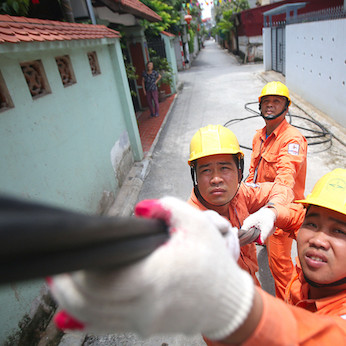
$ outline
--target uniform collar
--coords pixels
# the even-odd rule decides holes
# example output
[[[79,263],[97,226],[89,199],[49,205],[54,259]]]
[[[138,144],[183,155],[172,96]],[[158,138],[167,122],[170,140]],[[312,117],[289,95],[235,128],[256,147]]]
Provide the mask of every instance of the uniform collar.
[[[340,292],[339,294],[319,299],[308,299],[309,294],[309,290],[310,286],[306,281],[304,277],[303,273],[298,257],[296,258],[297,266],[296,270],[298,274],[298,279],[300,283],[301,287],[299,292],[295,298],[294,305],[302,306],[303,305],[314,305],[316,310],[317,311],[321,310],[333,303],[339,300],[345,300],[345,292]]]
[[[274,131],[267,137],[269,138],[273,137],[271,136],[277,137],[279,133],[283,132],[289,125],[289,124],[285,118]],[[260,131],[260,133],[261,138],[264,142],[266,139],[266,125],[265,127],[258,131]]]

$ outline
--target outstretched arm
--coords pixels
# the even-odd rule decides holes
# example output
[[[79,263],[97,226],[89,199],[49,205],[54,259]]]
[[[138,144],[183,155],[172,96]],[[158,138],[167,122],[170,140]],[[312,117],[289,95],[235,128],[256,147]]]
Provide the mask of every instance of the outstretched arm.
[[[346,338],[346,321],[339,318],[318,315],[289,305],[254,287],[253,281],[249,274],[239,268],[236,262],[238,252],[229,249],[238,242],[236,231],[227,227],[222,216],[206,214],[170,196],[159,200],[143,201],[136,208],[137,216],[164,220],[169,227],[170,239],[144,260],[120,269],[81,271],[57,276],[50,279],[50,286],[53,294],[62,309],[67,312],[58,314],[57,321],[65,329],[80,329],[96,333],[109,333],[131,331],[145,337],[156,334],[183,333],[187,335],[202,333],[207,339],[208,345],[218,345],[240,343],[244,345],[268,345],[283,341],[287,344],[298,344],[313,340],[320,344],[332,340],[336,344]]]

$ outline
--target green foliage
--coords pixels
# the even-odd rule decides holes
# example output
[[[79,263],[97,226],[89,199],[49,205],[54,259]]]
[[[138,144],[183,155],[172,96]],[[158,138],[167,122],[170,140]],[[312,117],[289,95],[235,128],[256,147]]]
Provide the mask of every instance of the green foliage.
[[[130,63],[124,54],[124,61],[127,77],[129,81],[132,80],[136,80],[138,79],[138,75],[136,73],[136,69],[131,62]],[[136,92],[130,89],[131,94],[132,96],[136,96]]]
[[[172,0],[165,1],[157,0],[142,0],[140,1],[150,8],[159,15],[162,17],[162,21],[155,23],[151,23],[146,20],[142,20],[141,22],[144,27],[148,33],[152,35],[156,35],[163,31],[169,31],[170,27],[180,23],[180,16],[178,11],[176,10],[174,6],[176,2]]]
[[[26,16],[28,12],[29,6],[29,0],[0,0],[0,14],[6,14],[14,16]]]
[[[231,2],[224,2],[220,5],[216,7],[215,14],[215,18],[217,23],[216,28],[217,32],[223,37],[228,38],[230,33],[235,30],[234,25],[232,18],[235,14],[240,12],[249,8],[248,0],[234,0]]]
[[[230,2],[223,2],[217,6],[213,7],[215,8],[215,19],[217,23],[221,20],[223,16],[225,11],[233,10],[232,11],[233,14],[238,13],[242,11],[250,8],[248,1],[249,0],[233,0]]]
[[[189,49],[189,53],[194,53],[195,32],[191,28],[188,30],[189,36],[190,34],[190,39],[188,43]]]
[[[162,77],[160,81],[159,82],[159,86],[162,84],[166,84],[171,85],[173,81],[173,70],[166,58],[163,58],[158,55],[155,50],[149,48],[149,53],[150,59],[153,63],[154,67],[155,70],[159,71]]]
[[[233,10],[230,10],[223,12],[223,18],[218,22],[217,27],[220,32],[225,35],[229,34],[233,29],[234,31],[234,25],[232,20],[231,22],[231,17],[233,14]]]

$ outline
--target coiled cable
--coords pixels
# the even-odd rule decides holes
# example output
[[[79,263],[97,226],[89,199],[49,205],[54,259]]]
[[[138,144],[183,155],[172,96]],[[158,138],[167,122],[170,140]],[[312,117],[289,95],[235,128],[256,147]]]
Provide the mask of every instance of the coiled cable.
[[[329,148],[332,144],[332,138],[334,138],[340,142],[344,147],[346,144],[338,138],[332,133],[324,126],[316,120],[305,117],[299,115],[291,114],[289,111],[287,115],[289,119],[288,122],[293,126],[297,128],[306,132],[306,135],[304,135],[308,142],[308,145],[328,144]],[[244,107],[246,110],[254,115],[243,118],[232,119],[225,123],[224,126],[228,127],[239,122],[254,118],[261,116],[259,112],[251,108],[250,106],[259,103],[256,101],[254,102],[249,102],[244,105]],[[310,128],[304,127],[298,124],[294,123],[294,118],[303,120],[304,121],[312,123],[317,129]],[[244,149],[252,150],[253,148],[242,145],[239,146]]]

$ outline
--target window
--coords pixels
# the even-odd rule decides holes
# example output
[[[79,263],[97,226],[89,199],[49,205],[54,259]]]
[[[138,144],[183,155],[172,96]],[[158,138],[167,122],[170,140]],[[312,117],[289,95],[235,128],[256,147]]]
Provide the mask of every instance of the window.
[[[76,83],[76,79],[74,73],[70,59],[68,55],[57,57],[55,58],[63,85],[66,87]]]
[[[41,60],[34,60],[36,61],[24,62],[20,64],[32,97],[33,99],[37,99],[38,97],[46,95],[52,92],[48,83]]]
[[[10,109],[10,108],[14,108],[14,105],[11,98],[4,80],[0,70],[0,112]]]
[[[101,74],[101,73],[98,61],[96,52],[94,51],[92,52],[88,52],[88,56],[89,62],[91,69],[92,75],[95,76]]]

